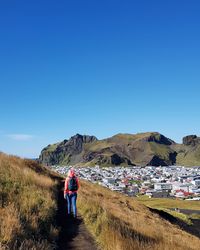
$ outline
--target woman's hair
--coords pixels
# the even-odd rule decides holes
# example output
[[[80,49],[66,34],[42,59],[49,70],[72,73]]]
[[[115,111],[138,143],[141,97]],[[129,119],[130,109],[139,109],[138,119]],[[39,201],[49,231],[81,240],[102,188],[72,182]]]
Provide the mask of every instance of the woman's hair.
[[[68,177],[72,177],[75,176],[75,172],[73,168],[69,169],[68,173]]]

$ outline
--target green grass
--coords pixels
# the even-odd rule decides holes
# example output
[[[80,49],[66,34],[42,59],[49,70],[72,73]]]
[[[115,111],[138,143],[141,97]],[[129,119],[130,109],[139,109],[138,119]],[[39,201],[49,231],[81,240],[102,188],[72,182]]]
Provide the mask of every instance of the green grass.
[[[52,144],[48,146],[45,150],[50,152],[54,152],[52,151],[56,150],[57,146],[60,144],[58,143],[54,143],[56,144]]]
[[[187,215],[179,212],[174,211],[167,209],[161,209],[164,211],[176,218],[177,218],[183,221],[189,225],[192,225],[193,224],[190,218],[191,217]]]
[[[193,213],[189,215],[189,218],[192,219],[196,219],[200,220],[200,214],[194,213]]]
[[[176,145],[175,147],[175,151],[176,149],[178,153],[176,160],[176,164],[179,165],[190,166],[188,167],[195,166],[200,166],[200,145],[193,148],[194,147],[181,145]]]
[[[191,219],[200,219],[200,215],[195,213],[190,215],[183,214],[183,213],[170,210],[171,209],[175,208],[184,209],[195,210],[199,211],[200,209],[200,202],[198,201],[194,201],[178,200],[163,198],[149,198],[149,197],[145,195],[141,195],[136,198],[133,198],[139,201],[148,207],[160,210],[162,210],[175,217],[183,221],[189,225],[192,225],[192,223]]]
[[[88,143],[84,145],[84,150],[87,151],[93,152],[103,150],[101,149],[105,149],[113,146],[113,143],[111,143],[106,140],[101,140],[99,141],[95,141],[91,143]]]
[[[127,141],[127,143],[131,141],[142,140],[140,139],[145,139],[146,137],[153,136],[157,139],[159,140],[160,138],[160,134],[156,132],[148,132],[146,133],[129,134],[126,134],[120,133],[110,138],[111,139],[117,139],[125,141]]]
[[[61,165],[65,166],[69,164],[70,160],[70,154],[68,154],[68,155],[64,157],[62,161],[60,162],[60,166]]]
[[[151,150],[159,156],[165,159],[168,159],[169,157],[169,153],[173,151],[169,148],[170,147],[165,145],[154,143],[156,142],[149,142]]]
[[[143,204],[152,208],[156,208],[156,209],[160,208],[164,209],[165,208],[167,209],[170,208],[189,209],[194,210],[200,210],[200,202],[198,201],[192,201],[180,200],[164,198],[149,198],[148,196],[144,195],[134,198],[135,199],[139,201]]]

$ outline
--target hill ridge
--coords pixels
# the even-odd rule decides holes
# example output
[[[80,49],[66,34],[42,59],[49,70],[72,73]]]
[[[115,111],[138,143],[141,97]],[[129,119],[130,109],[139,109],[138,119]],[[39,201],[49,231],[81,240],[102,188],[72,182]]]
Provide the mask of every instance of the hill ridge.
[[[137,165],[147,166],[145,165],[163,166],[179,164],[192,166],[193,165],[200,165],[200,138],[195,135],[190,135],[183,138],[183,143],[179,144],[169,138],[158,132],[146,132],[142,133],[133,134],[123,133],[119,133],[108,138],[99,140],[94,136],[77,134],[68,139],[63,140],[62,142],[49,145],[42,150],[38,161],[47,165],[77,165],[88,166],[101,165],[105,166],[126,165],[134,166]]]

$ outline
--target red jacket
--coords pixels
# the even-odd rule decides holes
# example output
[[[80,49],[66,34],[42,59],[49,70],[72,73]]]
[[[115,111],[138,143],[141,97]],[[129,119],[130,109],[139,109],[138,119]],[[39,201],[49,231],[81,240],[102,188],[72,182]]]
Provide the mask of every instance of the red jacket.
[[[64,190],[64,196],[66,194],[70,194],[77,193],[77,191],[69,191],[68,188],[68,184],[69,178],[74,177],[76,178],[78,188],[78,190],[80,186],[79,183],[78,178],[74,176],[68,176],[65,181]]]

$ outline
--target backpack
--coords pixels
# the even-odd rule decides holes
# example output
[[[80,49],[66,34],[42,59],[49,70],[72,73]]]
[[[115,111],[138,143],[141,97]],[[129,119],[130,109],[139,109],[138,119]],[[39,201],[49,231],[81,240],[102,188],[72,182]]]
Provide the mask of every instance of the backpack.
[[[77,191],[78,190],[78,186],[76,177],[70,177],[68,181],[68,190],[71,191]]]

